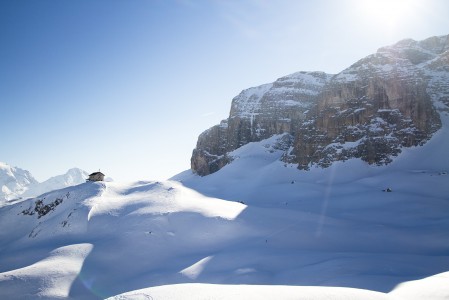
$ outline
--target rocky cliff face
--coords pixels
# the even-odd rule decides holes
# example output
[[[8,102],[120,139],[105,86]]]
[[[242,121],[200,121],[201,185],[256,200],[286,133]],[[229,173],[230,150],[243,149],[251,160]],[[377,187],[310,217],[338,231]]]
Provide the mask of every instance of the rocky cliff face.
[[[191,160],[192,170],[203,176],[215,172],[231,161],[228,153],[250,142],[263,140],[276,134],[289,133],[289,146],[282,159],[286,162],[297,164],[299,169],[307,169],[314,165],[326,167],[336,160],[345,160],[351,158],[359,158],[371,164],[386,164],[401,152],[401,148],[420,145],[426,142],[441,126],[439,114],[448,109],[449,101],[449,35],[431,38],[418,42],[410,39],[401,41],[392,46],[381,48],[374,54],[362,59],[337,75],[331,75],[320,72],[300,72],[279,79],[273,83],[245,90],[233,99],[229,118],[201,134]]]

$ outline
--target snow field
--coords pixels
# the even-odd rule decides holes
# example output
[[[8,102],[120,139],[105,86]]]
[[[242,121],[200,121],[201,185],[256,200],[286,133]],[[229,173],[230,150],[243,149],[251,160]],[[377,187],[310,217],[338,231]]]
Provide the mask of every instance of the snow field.
[[[289,299],[447,299],[449,260],[449,196],[447,122],[444,118],[444,128],[426,145],[405,150],[391,165],[376,168],[357,160],[336,163],[328,169],[313,168],[307,173],[278,161],[282,153],[272,148],[278,137],[247,145],[233,152],[235,160],[217,173],[201,178],[187,171],[166,182],[143,181],[130,183],[88,183],[48,193],[36,198],[0,208],[0,274],[0,299],[102,299],[115,296],[119,299],[241,299],[262,298]],[[39,199],[49,211],[35,212]],[[393,192],[383,192],[390,187]]]

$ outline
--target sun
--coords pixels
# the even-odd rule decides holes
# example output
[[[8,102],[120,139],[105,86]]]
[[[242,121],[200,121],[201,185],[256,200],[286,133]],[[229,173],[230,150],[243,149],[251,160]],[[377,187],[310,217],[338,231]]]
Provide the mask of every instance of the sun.
[[[417,11],[417,0],[356,0],[355,4],[358,14],[370,25],[375,26],[380,29],[393,31],[403,24],[410,20],[412,15]]]

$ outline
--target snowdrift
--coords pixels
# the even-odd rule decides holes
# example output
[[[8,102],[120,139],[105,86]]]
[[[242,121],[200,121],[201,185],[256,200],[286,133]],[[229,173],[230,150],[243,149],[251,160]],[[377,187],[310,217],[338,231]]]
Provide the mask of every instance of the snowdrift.
[[[166,182],[143,181],[130,183],[87,183],[44,194],[38,197],[0,208],[0,299],[102,299],[110,297],[117,299],[249,299],[254,298],[303,299],[447,299],[449,295],[449,204],[448,117],[442,114],[444,127],[425,146],[406,149],[391,165],[380,167],[369,166],[357,159],[337,163],[326,169],[314,168],[309,171],[299,171],[293,166],[279,162],[280,151],[275,149],[279,136],[245,146],[233,152],[233,162],[211,176],[199,177],[187,171]]]

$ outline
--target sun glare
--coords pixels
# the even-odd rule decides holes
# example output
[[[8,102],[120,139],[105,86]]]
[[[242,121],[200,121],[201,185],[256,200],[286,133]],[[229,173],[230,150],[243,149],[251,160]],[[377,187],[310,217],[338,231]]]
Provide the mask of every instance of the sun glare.
[[[356,3],[357,8],[360,15],[365,21],[369,23],[368,25],[384,30],[389,30],[393,31],[402,24],[410,19],[413,13],[415,13],[417,9],[417,0],[357,0]]]

